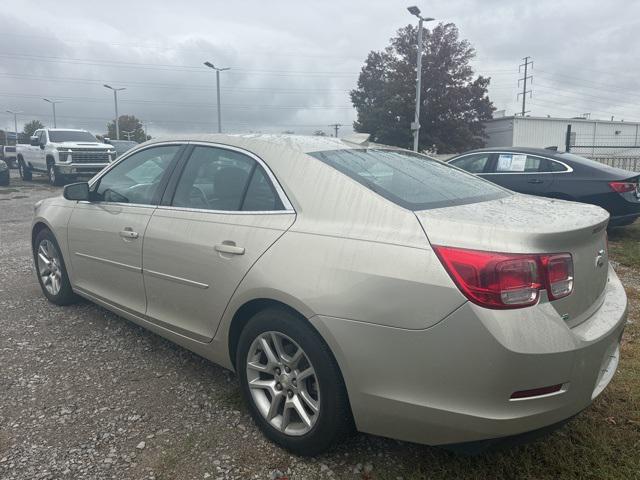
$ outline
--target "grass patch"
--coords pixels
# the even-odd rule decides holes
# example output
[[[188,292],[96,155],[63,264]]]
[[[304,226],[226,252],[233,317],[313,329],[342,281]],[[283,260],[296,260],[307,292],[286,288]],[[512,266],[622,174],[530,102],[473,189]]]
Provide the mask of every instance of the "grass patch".
[[[640,269],[640,222],[636,222],[630,226],[612,229],[609,234],[609,245],[610,253],[614,260],[625,266]]]

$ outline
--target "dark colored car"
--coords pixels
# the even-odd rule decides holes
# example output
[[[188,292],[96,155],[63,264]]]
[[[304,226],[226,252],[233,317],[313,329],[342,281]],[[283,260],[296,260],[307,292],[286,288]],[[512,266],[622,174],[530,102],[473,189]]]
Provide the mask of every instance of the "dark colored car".
[[[10,182],[10,175],[9,168],[7,164],[4,160],[0,160],[0,186],[9,186]]]
[[[509,147],[510,148],[484,149],[470,151],[450,159],[449,163],[516,192],[593,204],[606,209],[611,215],[609,226],[622,226],[632,224],[640,215],[640,202],[639,173],[611,167],[573,154],[544,149]]]

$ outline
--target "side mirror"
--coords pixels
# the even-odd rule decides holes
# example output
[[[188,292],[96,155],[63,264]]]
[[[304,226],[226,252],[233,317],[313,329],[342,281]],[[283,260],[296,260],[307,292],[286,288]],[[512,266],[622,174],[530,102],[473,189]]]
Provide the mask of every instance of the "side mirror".
[[[71,184],[65,186],[63,192],[63,197],[68,200],[77,201],[88,201],[90,196],[89,193],[89,184],[86,182],[79,182]]]
[[[31,138],[30,136],[30,145],[33,146],[38,146],[40,145],[39,140],[40,139],[36,136],[32,136]]]

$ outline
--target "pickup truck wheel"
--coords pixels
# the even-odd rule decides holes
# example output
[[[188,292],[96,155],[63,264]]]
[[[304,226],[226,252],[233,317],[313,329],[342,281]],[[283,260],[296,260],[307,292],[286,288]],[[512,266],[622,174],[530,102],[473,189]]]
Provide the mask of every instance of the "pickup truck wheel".
[[[56,169],[55,165],[51,164],[49,164],[47,169],[48,175],[49,183],[54,186],[59,186],[63,184],[64,182],[64,177],[58,173],[57,169]]]
[[[63,306],[72,304],[77,302],[78,298],[74,293],[71,286],[62,254],[59,246],[52,232],[48,229],[44,227],[37,235],[33,245],[33,253],[38,279],[43,293],[48,300],[54,304]]]
[[[32,173],[30,169],[25,165],[24,160],[20,158],[18,161],[18,168],[21,179],[25,181],[30,181],[32,178]]]

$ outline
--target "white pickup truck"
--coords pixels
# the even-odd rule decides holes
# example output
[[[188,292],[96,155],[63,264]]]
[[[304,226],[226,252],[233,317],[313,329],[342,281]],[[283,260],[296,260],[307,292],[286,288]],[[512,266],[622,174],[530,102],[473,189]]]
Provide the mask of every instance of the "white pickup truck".
[[[47,173],[51,185],[62,185],[67,179],[85,176],[93,176],[115,159],[116,155],[114,147],[100,142],[89,132],[85,130],[61,129],[41,129],[35,131],[30,140],[30,145],[18,144],[16,153],[20,175],[23,180],[31,180],[32,172],[38,172]]]

